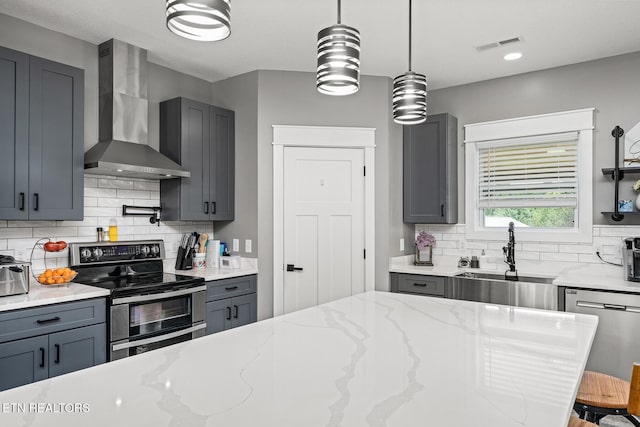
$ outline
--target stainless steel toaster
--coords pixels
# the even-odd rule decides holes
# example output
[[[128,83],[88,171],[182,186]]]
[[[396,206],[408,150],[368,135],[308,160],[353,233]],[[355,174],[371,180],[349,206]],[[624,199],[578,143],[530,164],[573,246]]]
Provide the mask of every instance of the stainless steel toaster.
[[[0,255],[0,297],[13,295],[26,294],[29,292],[29,274],[30,262],[16,261],[13,257]]]

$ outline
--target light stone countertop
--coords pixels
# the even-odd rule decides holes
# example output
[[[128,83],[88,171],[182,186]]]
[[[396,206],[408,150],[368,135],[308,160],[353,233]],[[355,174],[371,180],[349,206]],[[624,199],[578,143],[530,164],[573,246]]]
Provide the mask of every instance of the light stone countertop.
[[[369,292],[308,309],[39,382],[0,393],[2,425],[44,427],[59,426],[172,426],[297,427],[301,426],[402,427],[421,425],[456,427],[481,426],[504,427],[566,426],[596,329],[598,317],[382,292]],[[47,408],[61,412],[77,411],[71,414],[47,412]]]
[[[171,273],[203,278],[207,281],[211,281],[236,277],[258,274],[257,259],[249,258],[241,258],[240,269],[220,268],[202,268],[187,270],[175,270],[175,260],[165,260],[164,265],[164,269],[165,273]]]
[[[28,294],[0,297],[0,312],[18,309],[29,308],[52,304],[76,301],[81,300],[108,296],[110,294],[109,290],[97,287],[90,286],[72,282],[64,285],[54,286],[44,286],[32,280],[30,284],[30,290]]]
[[[624,279],[622,267],[605,264],[583,263],[561,263],[550,261],[537,261],[523,260],[518,262],[518,272],[521,276],[554,277],[553,285],[608,291],[619,291],[633,293],[640,293],[640,282],[632,282]],[[466,272],[485,272],[489,273],[504,272],[505,268],[501,265],[491,265],[492,268],[473,269],[469,268],[458,268],[456,264],[458,258],[448,257],[434,258],[434,267],[418,266],[411,264],[413,257],[409,256],[391,258],[388,272],[434,276],[451,277]]]

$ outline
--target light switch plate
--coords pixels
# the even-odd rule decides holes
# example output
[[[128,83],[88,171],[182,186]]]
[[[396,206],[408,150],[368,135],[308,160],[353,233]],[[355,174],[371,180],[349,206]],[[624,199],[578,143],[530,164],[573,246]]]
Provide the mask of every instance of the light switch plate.
[[[401,252],[405,250],[405,242],[404,238],[401,238],[400,241],[400,249],[399,249]]]
[[[251,253],[252,251],[252,243],[251,239],[246,239],[245,242],[245,252],[247,253]]]
[[[232,252],[239,252],[239,239],[233,239],[232,242]]]

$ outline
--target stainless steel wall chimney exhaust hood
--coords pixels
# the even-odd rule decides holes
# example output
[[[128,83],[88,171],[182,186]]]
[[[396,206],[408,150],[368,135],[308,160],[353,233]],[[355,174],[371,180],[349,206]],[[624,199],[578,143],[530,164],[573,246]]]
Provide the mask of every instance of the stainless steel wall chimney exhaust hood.
[[[184,177],[190,177],[190,172],[148,145],[147,59],[147,50],[117,40],[112,39],[99,45],[99,141],[85,153],[85,173],[152,179],[166,179]]]

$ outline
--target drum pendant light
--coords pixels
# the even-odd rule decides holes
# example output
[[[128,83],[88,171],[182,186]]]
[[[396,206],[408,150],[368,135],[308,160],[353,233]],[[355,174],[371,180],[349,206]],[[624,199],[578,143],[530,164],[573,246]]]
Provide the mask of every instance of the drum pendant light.
[[[169,30],[179,36],[193,40],[200,41],[217,41],[225,39],[230,35],[230,0],[166,0],[166,24]]]
[[[393,101],[393,121],[399,124],[409,125],[422,123],[426,121],[427,113],[427,85],[426,76],[422,74],[416,73],[411,70],[411,52],[412,48],[411,37],[412,27],[411,23],[412,19],[412,1],[409,0],[409,69],[406,73],[395,78],[393,82],[392,103]]]
[[[360,73],[360,32],[354,28],[341,24],[341,1],[338,0],[337,24],[323,29],[318,33],[317,52],[317,90],[323,94],[339,96],[348,95],[358,92]]]

